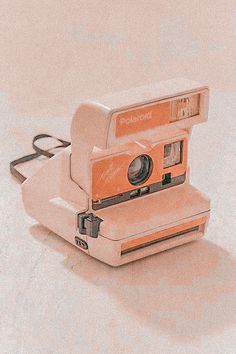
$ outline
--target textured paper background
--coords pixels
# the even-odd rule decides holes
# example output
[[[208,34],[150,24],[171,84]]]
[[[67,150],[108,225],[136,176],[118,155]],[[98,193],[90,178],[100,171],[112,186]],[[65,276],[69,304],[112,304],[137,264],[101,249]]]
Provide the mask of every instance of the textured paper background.
[[[0,0],[0,117],[1,145],[0,186],[1,219],[0,278],[0,353],[42,354],[133,353],[185,353],[236,354],[236,264],[235,187],[236,44],[236,1],[68,1]],[[28,217],[23,209],[19,185],[9,176],[8,161],[31,151],[31,138],[37,133],[46,132],[68,138],[71,115],[79,103],[86,98],[176,76],[181,76],[209,83],[211,91],[209,122],[194,128],[190,149],[191,177],[192,183],[212,198],[212,212],[208,232],[203,240],[115,269],[88,257]]]
[[[206,81],[213,87],[223,90],[235,90],[236,63],[236,11],[235,0],[222,1],[224,0],[190,1],[185,0],[155,1],[134,0],[126,1],[88,0],[84,1],[32,0],[0,0],[0,31],[0,63],[1,89],[7,93],[19,113],[27,115],[71,115],[80,100],[94,96],[177,76],[191,77],[200,81]]]

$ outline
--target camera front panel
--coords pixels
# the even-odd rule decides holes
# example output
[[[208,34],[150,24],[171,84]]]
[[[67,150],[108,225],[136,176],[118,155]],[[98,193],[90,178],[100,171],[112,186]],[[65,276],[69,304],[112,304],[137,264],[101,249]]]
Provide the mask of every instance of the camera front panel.
[[[136,142],[127,144],[126,146],[120,147],[120,151],[111,151],[106,156],[103,152],[92,159],[91,174],[92,174],[91,183],[92,209],[96,210],[139,197],[184,183],[185,179],[187,164],[187,137],[176,137],[162,142],[155,143],[145,142]]]

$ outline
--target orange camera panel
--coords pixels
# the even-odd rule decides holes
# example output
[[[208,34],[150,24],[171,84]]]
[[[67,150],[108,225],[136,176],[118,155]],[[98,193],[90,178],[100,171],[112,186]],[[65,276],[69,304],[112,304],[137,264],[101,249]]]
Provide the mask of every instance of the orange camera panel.
[[[159,185],[159,190],[167,188],[173,185],[171,182],[174,178],[185,175],[187,164],[187,137],[177,138],[176,137],[163,142],[150,144],[150,142],[138,142],[127,144],[126,149],[115,153],[104,156],[103,154],[92,160],[92,201],[100,201],[104,199],[121,195],[125,193],[134,191],[144,187],[152,186],[156,184],[163,184],[161,189]],[[147,156],[150,160],[152,165],[150,173],[144,181],[136,184],[132,184],[128,177],[129,168],[134,160],[141,156]],[[172,166],[165,166],[165,148],[176,143],[179,144],[180,150],[180,160]],[[169,175],[169,183],[163,183],[164,176],[166,176]],[[182,177],[181,181],[183,184],[184,180]],[[144,194],[148,193],[146,189]],[[154,187],[153,191],[157,191]],[[133,196],[131,193],[131,199]]]
[[[169,100],[168,102],[160,103],[159,102],[152,105],[145,105],[144,107],[131,110],[123,112],[118,114],[116,118],[116,137],[120,137],[126,135],[133,134],[144,130],[148,128],[148,129],[163,125],[168,124],[171,116],[171,103]],[[134,121],[135,125],[129,123],[133,123]]]

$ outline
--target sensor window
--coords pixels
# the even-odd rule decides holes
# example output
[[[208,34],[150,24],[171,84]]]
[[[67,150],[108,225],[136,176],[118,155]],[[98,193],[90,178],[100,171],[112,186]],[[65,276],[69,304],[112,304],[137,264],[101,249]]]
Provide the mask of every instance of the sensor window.
[[[179,141],[174,143],[166,144],[164,147],[164,168],[170,167],[181,163],[182,161],[182,151],[183,141]]]

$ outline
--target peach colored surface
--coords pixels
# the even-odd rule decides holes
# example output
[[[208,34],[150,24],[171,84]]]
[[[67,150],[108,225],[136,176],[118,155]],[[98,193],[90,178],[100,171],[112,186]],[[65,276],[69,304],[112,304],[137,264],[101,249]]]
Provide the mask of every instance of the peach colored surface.
[[[131,143],[121,147],[125,150],[114,156],[113,153],[102,159],[94,159],[92,167],[92,199],[95,200],[117,195],[121,192],[138,189],[136,185],[131,185],[126,174],[124,174],[136,156],[146,154],[152,158],[153,164],[154,167],[150,176],[146,182],[141,185],[146,187],[152,183],[161,182],[163,177],[164,173],[171,173],[173,178],[185,174],[186,173],[187,163],[187,156],[188,142],[185,134],[183,138],[177,136],[164,142],[154,143],[152,144],[149,140],[144,141],[142,145]],[[180,163],[173,166],[164,168],[163,155],[164,157],[164,145],[173,141],[174,142],[181,141],[183,145],[183,155],[182,160]],[[182,130],[177,131],[180,135],[181,131]]]
[[[1,0],[0,5],[1,20],[0,25],[1,32],[0,41],[1,54],[0,63],[1,89],[5,91],[21,116],[31,114],[52,116],[73,114],[78,102],[88,98],[177,76],[182,76],[208,83],[218,89],[235,90],[236,65],[236,49],[235,45],[236,27],[235,0],[209,0],[203,1],[171,0],[167,2],[163,0],[117,0],[75,0],[67,1],[45,0],[41,1],[33,0]]]
[[[166,230],[153,233],[139,238],[140,239],[135,239],[122,243],[121,247],[121,251],[126,251],[145,243],[149,243],[156,240],[160,240],[170,236],[181,231],[184,231],[197,226],[201,226],[206,222],[206,218],[199,218],[199,219],[170,228]]]
[[[158,125],[168,124],[170,120],[171,112],[171,106],[170,102],[164,102],[166,103],[150,105],[146,107],[136,109],[127,111],[123,113],[118,114],[116,118],[116,137],[127,135],[134,133],[138,131],[142,131],[145,129],[153,128]],[[146,114],[147,119],[136,121],[135,127],[123,122],[126,120],[134,117],[140,116],[141,114],[144,118]],[[154,116],[154,119],[149,119],[151,118],[150,113]]]
[[[235,0],[223,1],[147,1],[52,1],[1,0],[0,7],[0,76],[0,108],[1,154],[0,177],[1,228],[0,239],[0,349],[1,353],[40,354],[141,353],[234,354],[236,346],[236,275],[235,178],[236,52],[236,17]],[[211,197],[212,212],[207,235],[202,240],[114,269],[87,256],[28,217],[23,209],[19,185],[9,176],[8,161],[31,151],[31,137],[37,133],[46,132],[69,138],[70,117],[80,101],[86,98],[176,76],[181,76],[209,83],[211,90],[209,122],[195,127],[190,144],[191,178],[193,184]]]

